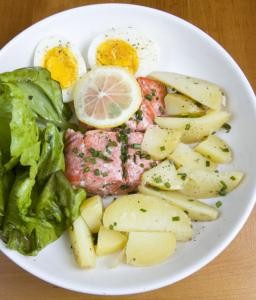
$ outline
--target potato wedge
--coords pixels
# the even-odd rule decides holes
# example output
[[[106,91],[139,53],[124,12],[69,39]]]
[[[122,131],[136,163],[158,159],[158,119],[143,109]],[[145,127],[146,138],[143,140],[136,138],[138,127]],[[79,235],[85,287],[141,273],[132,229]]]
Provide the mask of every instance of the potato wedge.
[[[120,233],[120,232],[105,228],[106,227],[101,226],[98,233],[98,239],[96,249],[96,255],[100,256],[110,254],[118,251],[124,248],[126,244],[127,240],[127,238],[124,234]]]
[[[182,210],[172,205],[161,199],[143,194],[133,194],[129,195],[121,196],[107,207],[103,215],[103,225],[108,228],[110,226],[114,228],[114,230],[127,232],[136,231],[171,231],[175,234],[177,241],[186,241],[192,238],[191,220]]]
[[[217,165],[209,159],[205,158],[204,156],[199,153],[194,151],[191,147],[185,144],[181,143],[180,143],[169,157],[169,158],[173,160],[178,167],[182,166],[188,169],[198,169],[215,170],[217,166]]]
[[[83,202],[80,208],[80,212],[82,217],[87,224],[92,233],[97,233],[102,223],[103,207],[102,201],[101,197],[97,195],[87,199]]]
[[[213,172],[200,170],[187,171],[188,177],[185,183],[184,187],[180,192],[184,194],[191,197],[202,198],[209,198],[213,197],[224,196],[231,191],[237,187],[241,181],[244,175],[242,172],[233,171],[231,172]]]
[[[127,244],[126,251],[126,260],[128,264],[135,266],[150,266],[165,261],[170,255],[174,253],[176,246],[176,240],[175,235],[171,232],[130,232]]]
[[[189,97],[210,108],[216,110],[220,110],[223,99],[223,93],[220,88],[220,87],[215,84],[206,81],[201,79],[195,78],[181,74],[166,72],[153,72],[148,76],[159,81],[175,89],[179,92]]]
[[[232,158],[232,152],[230,148],[227,143],[222,140],[222,139],[215,135],[209,135],[206,140],[203,141],[194,148],[194,150],[208,158],[217,163],[227,163],[231,162]]]
[[[211,221],[217,219],[219,215],[218,209],[214,207],[202,202],[182,194],[180,192],[170,191],[160,191],[141,185],[139,187],[139,191],[144,194],[153,196],[158,197],[165,200],[171,204],[181,209],[188,214],[191,219],[195,221]]]
[[[155,121],[159,126],[163,128],[176,129],[184,129],[183,135],[180,140],[185,143],[192,143],[197,142],[201,140],[219,129],[225,123],[230,119],[231,114],[225,111],[212,111],[201,117],[195,118],[186,118],[164,117],[155,117]]]
[[[143,173],[142,177],[142,181],[144,185],[150,185],[165,190],[178,190],[183,188],[184,182],[181,178],[181,177],[177,175],[177,171],[172,161],[168,160],[165,160],[155,167],[154,167]]]
[[[87,225],[81,216],[75,220],[73,224],[68,230],[69,236],[70,236],[71,244],[76,261],[79,267],[84,268],[96,267],[95,266],[96,262],[96,258],[93,241],[91,233],[88,226]]]
[[[165,129],[159,127],[155,125],[148,127],[144,135],[144,137],[141,145],[141,149],[149,154],[153,159],[157,160],[161,160],[165,158],[173,151],[180,140],[181,136],[182,136],[183,130],[179,130]]]
[[[166,111],[169,116],[194,117],[202,116],[205,112],[205,110],[202,106],[200,107],[195,101],[188,97],[184,95],[178,93],[174,93],[172,94],[167,94],[165,98],[164,97],[165,107]]]

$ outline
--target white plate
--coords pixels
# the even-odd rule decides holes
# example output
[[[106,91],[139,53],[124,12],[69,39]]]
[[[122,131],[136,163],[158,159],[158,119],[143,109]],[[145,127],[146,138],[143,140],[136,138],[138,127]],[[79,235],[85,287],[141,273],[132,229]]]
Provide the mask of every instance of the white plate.
[[[223,48],[207,35],[192,25],[172,15],[156,10],[139,6],[112,4],[87,6],[73,9],[50,17],[32,26],[17,36],[0,51],[0,71],[6,71],[32,65],[32,56],[35,46],[43,37],[56,34],[64,35],[79,46],[85,57],[88,44],[96,34],[111,27],[134,26],[157,42],[160,50],[160,60],[157,70],[163,70],[174,71],[199,77],[215,82],[224,88],[228,96],[228,108],[233,113],[232,128],[230,134],[225,134],[225,138],[233,148],[235,156],[234,161],[228,168],[243,170],[246,174],[246,178],[238,189],[223,198],[222,215],[217,221],[209,223],[197,223],[195,227],[195,236],[193,241],[179,245],[175,255],[164,263],[153,267],[139,268],[121,265],[114,269],[110,269],[104,260],[100,259],[97,268],[90,270],[80,270],[75,265],[68,240],[65,235],[57,241],[47,247],[36,257],[26,257],[5,248],[4,244],[0,243],[0,249],[12,260],[26,270],[46,281],[65,288],[82,292],[96,294],[129,294],[152,290],[175,282],[190,275],[208,263],[222,251],[232,240],[237,234],[247,219],[253,207],[255,200],[256,159],[254,159],[256,151],[256,141],[254,132],[256,117],[255,96],[248,82],[242,72],[234,61]]]

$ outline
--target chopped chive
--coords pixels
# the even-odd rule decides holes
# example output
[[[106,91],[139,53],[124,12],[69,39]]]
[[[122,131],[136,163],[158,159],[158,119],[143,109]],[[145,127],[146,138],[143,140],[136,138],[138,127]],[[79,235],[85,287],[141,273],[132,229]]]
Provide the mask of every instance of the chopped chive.
[[[124,184],[119,187],[123,190],[130,188],[129,187],[129,185],[128,184]]]
[[[130,146],[135,149],[139,149],[142,147],[140,146],[142,145],[138,144],[135,143]]]
[[[227,124],[229,123],[225,123],[222,125],[223,126],[221,127],[225,129],[227,133],[230,132],[231,128],[231,125]]]
[[[77,155],[81,158],[85,157],[84,156],[84,153],[81,152]]]
[[[178,216],[174,216],[173,218],[172,216],[172,221],[179,221],[180,219],[180,217]]]
[[[221,207],[222,206],[222,202],[221,201],[217,201],[215,204],[217,208]]]
[[[157,176],[159,177],[154,177],[153,179],[155,183],[161,183],[162,181],[162,180],[161,176]]]
[[[90,168],[89,167],[85,167],[83,171],[84,173],[88,173],[90,170]]]
[[[114,227],[111,223],[109,226],[110,231],[111,230],[115,229],[114,228]]]
[[[165,149],[165,146],[161,146],[160,149],[160,151],[165,151],[166,147]]]
[[[177,173],[177,175],[181,176],[181,179],[184,180],[186,179],[187,175],[186,173]]]
[[[210,161],[207,160],[205,163],[207,168],[208,167],[210,166]]]
[[[143,118],[143,114],[141,110],[140,109],[136,111],[135,114],[135,118],[137,121],[141,121]]]
[[[140,211],[144,212],[148,211],[146,209],[142,208],[141,207]]]
[[[165,182],[164,184],[166,188],[170,188],[171,186],[169,182]]]
[[[100,173],[99,169],[95,169],[94,171],[94,175],[97,176],[101,175],[100,174]]]
[[[235,179],[236,181],[236,177],[235,176],[231,176],[230,179],[234,181]]]
[[[189,130],[191,126],[189,123],[185,125],[185,130]]]
[[[153,95],[149,94],[148,94],[144,96],[146,97],[145,98],[150,101],[153,99]]]
[[[230,150],[226,147],[220,147],[220,149],[224,152],[229,152]]]

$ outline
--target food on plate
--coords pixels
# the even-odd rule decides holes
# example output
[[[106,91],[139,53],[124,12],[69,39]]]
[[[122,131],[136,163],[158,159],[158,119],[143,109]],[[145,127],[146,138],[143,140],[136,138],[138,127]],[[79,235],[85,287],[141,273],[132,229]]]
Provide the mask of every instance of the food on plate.
[[[161,163],[147,171],[143,173],[142,178],[142,182],[143,184],[152,186],[164,190],[179,190],[183,188],[184,182],[179,174],[176,169],[172,161],[170,160],[165,160],[161,162]]]
[[[209,198],[221,196],[224,196],[238,186],[242,179],[244,175],[242,172],[236,171],[222,171],[224,172],[217,171],[195,170],[189,170],[183,169],[181,172],[187,175],[187,179],[181,192],[188,196],[200,198]]]
[[[94,248],[93,240],[92,235],[90,231],[88,226],[81,216],[79,216],[73,223],[71,227],[70,226],[68,231],[71,242],[72,249],[77,263],[79,267],[84,268],[88,268],[95,267],[96,261],[96,256]]]
[[[126,258],[127,264],[138,266],[149,266],[160,263],[167,259],[167,258],[174,253],[176,246],[176,240],[175,235],[171,232],[130,232],[127,244],[126,251]],[[159,247],[156,246],[159,245]]]
[[[220,87],[215,84],[209,82],[198,78],[196,78],[181,74],[166,72],[154,72],[150,74],[150,77],[161,82],[162,82],[168,86],[173,88],[179,92],[195,100],[201,104],[215,110],[220,110],[222,102],[223,104],[224,95]]]
[[[80,187],[84,187],[88,192],[102,196],[127,193],[129,191],[135,190],[140,183],[140,178],[145,170],[150,168],[153,162],[149,156],[140,150],[140,145],[143,138],[143,134],[139,132],[127,133],[125,129],[117,131],[90,130],[83,134],[70,129],[66,131],[65,139],[66,141],[65,153],[66,167],[65,173],[70,182],[75,186]]]
[[[99,128],[110,128],[118,126],[124,123],[136,112],[140,105],[142,100],[140,88],[136,80],[129,72],[122,68],[107,66],[103,67],[95,68],[87,73],[78,81],[74,89],[74,104],[77,118],[82,122],[91,126]]]
[[[183,130],[168,129],[160,128],[160,127],[156,125],[152,125],[147,128],[147,129],[144,135],[144,137],[141,145],[141,149],[146,152],[153,158],[157,160],[161,160],[169,156],[177,146],[183,133]]]
[[[208,204],[185,195],[177,191],[166,191],[158,189],[158,190],[154,189],[154,188],[142,185],[138,187],[140,193],[160,198],[165,200],[171,204],[178,207],[188,214],[191,220],[198,221],[211,221],[217,219],[219,215],[219,212],[217,208],[209,205]]]
[[[172,94],[167,94],[165,98],[164,99],[166,110],[166,114],[170,116],[191,117],[196,117],[200,116],[204,114],[206,110],[201,104],[186,96],[178,93],[170,93]]]
[[[102,226],[101,225],[98,235],[96,250],[96,254],[99,256],[107,255],[118,251],[124,248],[126,244],[127,240],[127,236],[124,234],[120,232],[109,229]]]
[[[69,122],[66,118],[65,107],[62,102],[60,89],[58,84],[51,80],[48,71],[40,68],[29,68],[7,73],[0,74],[0,97],[1,109],[0,116],[1,130],[0,141],[1,165],[0,169],[1,219],[0,227],[1,233],[1,238],[9,248],[14,249],[25,255],[35,255],[48,244],[56,240],[69,227],[79,214],[79,207],[86,195],[84,189],[74,189],[64,175],[63,135],[59,128],[65,128]],[[44,118],[47,106],[51,107],[46,118]],[[41,101],[36,108],[35,104],[36,100]]]
[[[183,135],[180,140],[185,143],[192,143],[197,142],[210,135],[220,129],[230,118],[231,114],[225,111],[212,111],[202,116],[197,118],[175,117],[155,117],[155,121],[160,127],[172,129],[184,129]]]
[[[148,127],[150,125],[154,124],[154,120],[156,116],[161,116],[165,114],[164,98],[167,92],[166,87],[161,83],[157,81],[144,77],[138,77],[137,80],[139,84],[141,91],[143,99],[139,109],[136,112],[129,120],[126,124],[132,131],[140,131],[144,132]]]
[[[157,58],[156,45],[133,28],[113,29],[94,39],[89,48],[88,59],[92,69],[87,74],[84,61],[79,51],[66,40],[58,37],[46,39],[40,42],[35,51],[34,63],[40,67],[26,68],[0,74],[0,236],[8,247],[26,255],[35,255],[46,246],[58,238],[68,229],[72,247],[78,266],[85,268],[96,267],[96,257],[119,252],[118,261],[126,255],[126,263],[135,266],[147,266],[162,262],[175,252],[176,242],[189,242],[193,236],[192,221],[213,221],[220,216],[219,208],[222,202],[217,200],[215,207],[206,203],[202,199],[224,196],[238,186],[245,175],[239,171],[220,171],[217,164],[229,163],[232,159],[232,148],[215,134],[222,126],[229,131],[231,127],[227,122],[232,114],[222,109],[226,99],[221,87],[204,80],[180,74],[167,72],[153,72]],[[62,103],[74,99],[74,103]],[[86,193],[92,196],[86,200]]]
[[[156,46],[154,42],[136,29],[132,27],[127,27],[125,28],[112,28],[100,34],[93,39],[88,50],[88,60],[90,67],[110,65],[113,66],[117,66],[125,68],[137,76],[143,76],[147,75],[154,70],[158,59],[158,55]]]
[[[217,163],[227,163],[231,162],[232,158],[232,151],[228,144],[216,135],[209,135],[209,136],[195,147],[194,150],[208,158]]]
[[[129,232],[138,231],[170,231],[174,233],[178,241],[187,241],[191,239],[192,235],[191,220],[182,210],[174,206],[159,198],[141,194],[134,194],[130,195],[121,196],[107,207],[103,215],[103,223],[104,227],[119,231]]]
[[[211,162],[211,157],[206,156],[206,157],[195,151],[188,145],[181,143],[179,143],[175,149],[171,154],[169,158],[174,161],[174,162],[177,167],[184,167],[188,169],[193,169],[197,170],[198,169],[208,170],[214,171],[217,167],[216,162],[215,164],[212,160]]]
[[[40,41],[35,50],[34,57],[34,66],[39,66],[47,69],[51,74],[52,79],[56,80],[60,83],[64,102],[72,101],[72,89],[75,83],[86,71],[86,67],[85,62],[80,52],[76,46],[64,37],[60,36],[51,36],[47,37]]]
[[[103,205],[102,200],[100,196],[96,195],[87,199],[82,204],[80,207],[80,213],[82,217],[88,226],[91,232],[96,234],[99,230],[102,222],[101,223],[103,212]]]

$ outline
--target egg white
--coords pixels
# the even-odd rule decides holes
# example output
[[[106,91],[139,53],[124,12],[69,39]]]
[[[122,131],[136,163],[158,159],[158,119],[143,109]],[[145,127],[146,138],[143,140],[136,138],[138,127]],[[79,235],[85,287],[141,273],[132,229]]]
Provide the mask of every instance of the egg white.
[[[77,64],[78,72],[78,76],[77,80],[87,71],[85,62],[78,48],[65,38],[61,36],[49,36],[51,37],[47,37],[40,41],[35,50],[34,57],[34,66],[39,66],[43,67],[44,62],[44,58],[47,52],[51,49],[55,47],[64,47],[69,49],[69,50],[74,56],[76,60]],[[63,103],[64,102],[69,102],[73,100],[72,97],[72,91],[75,83],[76,82],[71,86],[67,88],[62,88]]]
[[[92,41],[89,47],[88,52],[88,63],[91,68],[95,67],[97,64],[96,58],[97,50],[98,46],[104,42],[110,39],[116,39],[123,40],[130,44],[132,47],[136,49],[138,55],[139,63],[137,73],[136,71],[135,76],[146,76],[154,70],[155,71],[158,60],[158,52],[156,44],[150,39],[143,34],[139,32],[133,27],[128,27],[124,28],[113,28],[107,31],[96,36]]]

